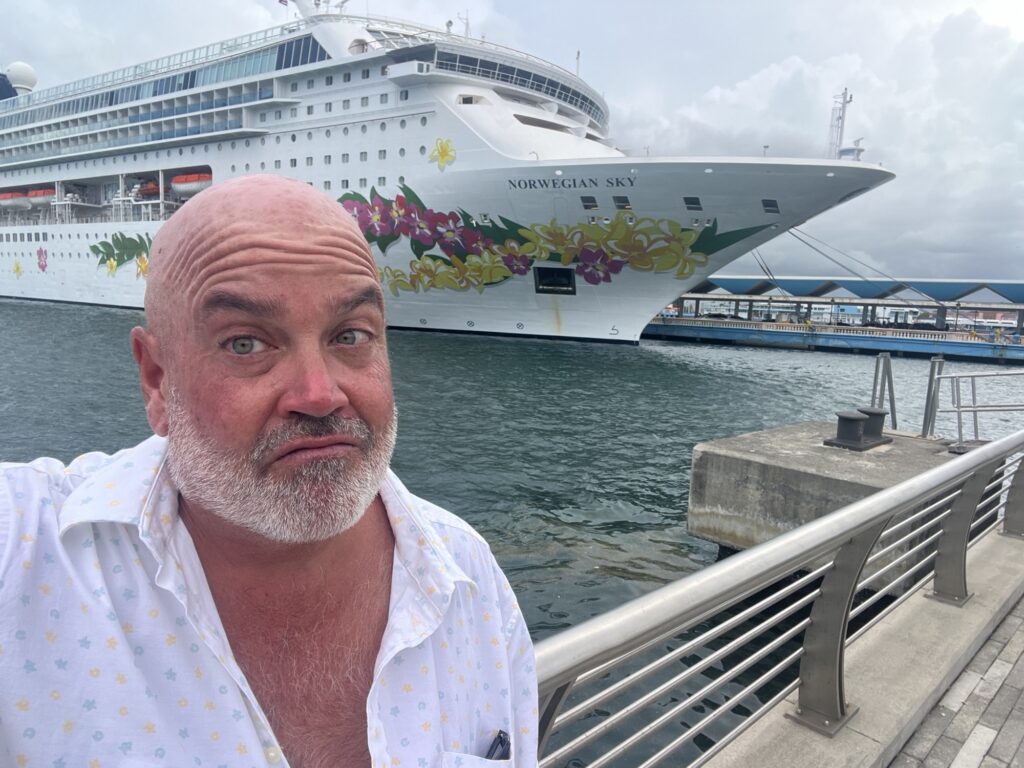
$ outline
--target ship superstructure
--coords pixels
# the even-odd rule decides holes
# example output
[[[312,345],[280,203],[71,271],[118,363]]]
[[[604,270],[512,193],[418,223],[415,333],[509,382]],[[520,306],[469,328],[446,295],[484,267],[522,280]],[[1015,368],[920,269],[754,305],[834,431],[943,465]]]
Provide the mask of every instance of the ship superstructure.
[[[304,18],[274,28],[52,88],[26,92],[0,100],[0,296],[141,307],[152,235],[164,220],[201,188],[238,175],[268,173],[292,176],[324,190],[351,211],[374,247],[386,296],[389,325],[398,327],[636,342],[649,319],[664,305],[735,257],[815,215],[892,178],[888,171],[859,162],[799,160],[627,157],[608,142],[608,106],[598,93],[574,74],[535,57],[491,43],[403,22],[349,15],[299,2]],[[23,65],[16,66],[15,81],[28,77]]]

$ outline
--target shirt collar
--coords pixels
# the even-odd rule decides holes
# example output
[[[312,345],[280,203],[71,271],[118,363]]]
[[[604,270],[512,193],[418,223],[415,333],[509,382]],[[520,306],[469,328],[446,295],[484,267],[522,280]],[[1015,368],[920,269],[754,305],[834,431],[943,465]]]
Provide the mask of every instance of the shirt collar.
[[[81,523],[110,522],[137,526],[142,540],[153,549],[155,555],[164,550],[177,517],[177,492],[170,480],[166,464],[166,438],[153,436],[134,447],[111,456],[69,495],[58,514],[59,531],[62,536],[70,528]],[[465,582],[475,590],[476,584],[455,561],[445,536],[438,532],[425,513],[426,502],[413,496],[389,468],[380,491],[395,538],[395,554],[426,601],[433,606],[437,616],[444,615],[457,582]]]

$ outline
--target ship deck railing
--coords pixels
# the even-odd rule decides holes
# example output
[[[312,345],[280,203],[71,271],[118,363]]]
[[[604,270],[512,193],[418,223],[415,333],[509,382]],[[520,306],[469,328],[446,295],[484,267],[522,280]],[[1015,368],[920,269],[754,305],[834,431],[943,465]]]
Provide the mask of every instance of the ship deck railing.
[[[787,715],[815,730],[834,735],[854,713],[845,695],[844,650],[925,586],[935,598],[961,605],[967,601],[967,550],[997,529],[1014,536],[1024,536],[1024,473],[1017,472],[1024,450],[1024,430],[984,445],[926,472],[735,555],[536,644],[540,688],[541,766],[702,766],[776,705],[790,708]],[[797,706],[782,702],[796,692]],[[858,701],[862,711],[874,702]]]

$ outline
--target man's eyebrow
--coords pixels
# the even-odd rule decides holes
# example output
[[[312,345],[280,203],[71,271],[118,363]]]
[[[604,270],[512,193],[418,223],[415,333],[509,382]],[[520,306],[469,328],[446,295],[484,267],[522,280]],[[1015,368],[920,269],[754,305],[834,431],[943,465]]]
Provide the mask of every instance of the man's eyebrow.
[[[201,315],[204,320],[219,311],[232,310],[260,317],[267,317],[277,314],[280,309],[278,301],[250,298],[223,291],[213,291],[204,301],[201,308]]]
[[[339,316],[348,314],[360,307],[366,304],[375,304],[383,313],[383,300],[380,290],[376,287],[369,287],[354,296],[338,303],[335,309],[335,314]]]

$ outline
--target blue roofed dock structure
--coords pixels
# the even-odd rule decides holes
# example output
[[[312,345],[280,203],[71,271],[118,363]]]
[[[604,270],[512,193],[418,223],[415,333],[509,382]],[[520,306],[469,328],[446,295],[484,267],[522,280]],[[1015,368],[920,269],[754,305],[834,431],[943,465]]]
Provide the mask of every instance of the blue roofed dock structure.
[[[1024,363],[1024,281],[975,279],[881,278],[712,275],[676,302],[646,327],[643,338],[801,349],[871,353],[886,352],[900,356],[944,356],[951,359]]]

